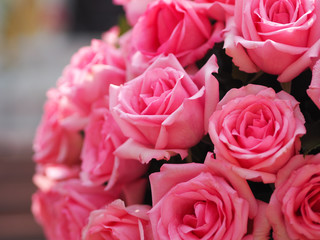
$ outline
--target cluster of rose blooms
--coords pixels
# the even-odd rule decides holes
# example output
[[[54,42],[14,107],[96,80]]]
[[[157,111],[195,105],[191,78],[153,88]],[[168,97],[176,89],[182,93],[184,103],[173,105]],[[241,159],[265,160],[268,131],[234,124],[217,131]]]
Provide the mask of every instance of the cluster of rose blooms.
[[[33,180],[39,190],[33,195],[32,212],[42,226],[47,238],[52,240],[139,239],[271,239],[320,239],[320,154],[302,154],[300,138],[306,134],[306,118],[298,101],[289,91],[291,81],[308,69],[313,75],[303,80],[311,82],[304,92],[318,112],[320,105],[320,55],[320,0],[113,0],[124,7],[130,28],[122,34],[116,26],[75,53],[54,87],[48,91],[43,116],[34,141],[34,157],[36,172]],[[212,54],[211,50],[219,44],[239,72],[256,76],[265,73],[276,77],[276,82],[287,91],[252,82],[223,92],[222,88],[226,89],[219,79],[222,61],[219,55]],[[263,201],[257,197],[251,183],[271,187],[270,199]],[[191,149],[207,141],[209,150],[202,151],[204,158],[200,161]],[[154,170],[154,163],[162,167]]]

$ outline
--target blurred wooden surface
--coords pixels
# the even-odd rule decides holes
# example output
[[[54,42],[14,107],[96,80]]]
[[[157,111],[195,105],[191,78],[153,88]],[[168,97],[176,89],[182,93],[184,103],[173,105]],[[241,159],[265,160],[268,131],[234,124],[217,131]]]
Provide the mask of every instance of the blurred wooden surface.
[[[23,152],[15,154],[8,154],[10,149],[0,149],[1,154],[0,157],[0,195],[1,193],[0,202],[0,240],[40,240],[44,239],[41,228],[35,221],[30,211],[32,194],[36,191],[36,189],[32,182],[32,176],[34,172],[34,164],[31,160],[31,153],[30,149],[26,149]]]

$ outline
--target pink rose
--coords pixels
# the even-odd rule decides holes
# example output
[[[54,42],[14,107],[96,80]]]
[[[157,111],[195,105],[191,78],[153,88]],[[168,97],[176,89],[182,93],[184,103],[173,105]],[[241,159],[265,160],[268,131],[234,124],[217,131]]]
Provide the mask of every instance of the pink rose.
[[[148,9],[141,17],[135,26],[133,27],[132,42],[133,47],[137,54],[141,54],[151,61],[153,58],[162,54],[167,55],[171,53],[175,55],[184,67],[204,57],[207,51],[213,47],[214,43],[222,41],[221,32],[224,26],[220,21],[212,25],[206,9],[191,1],[169,0],[159,0],[149,5]],[[135,55],[133,58],[137,58]]]
[[[81,177],[85,184],[92,185],[100,185],[109,181],[107,187],[111,189],[115,183],[128,183],[142,176],[146,171],[147,166],[142,164],[138,160],[120,158],[114,155],[114,151],[127,140],[114,120],[108,109],[106,103],[101,106],[98,106],[93,109],[89,119],[89,122],[85,130],[85,137],[81,157],[82,161],[81,170],[82,168]]]
[[[56,184],[50,189],[45,191],[39,190],[32,196],[32,211],[36,219],[43,228],[47,239],[52,240],[80,240],[83,227],[87,224],[90,213],[94,210],[98,209],[116,199],[118,195],[104,191],[104,186],[89,187],[83,186],[79,180],[75,179],[64,181]]]
[[[132,205],[128,207],[125,207],[124,202],[118,199],[101,209],[91,212],[88,225],[84,229],[82,237],[82,240],[109,239],[118,239],[129,240],[133,239],[137,240],[139,239],[143,240],[152,239],[152,236],[150,236],[149,225],[149,219],[147,213],[151,206],[143,205]]]
[[[69,165],[78,164],[80,160],[80,153],[83,139],[78,129],[78,124],[82,125],[82,121],[77,118],[78,114],[75,106],[56,89],[52,89],[47,92],[48,99],[44,107],[44,113],[37,130],[33,145],[34,153],[35,151],[33,158],[35,162],[43,164],[52,163],[57,163]]]
[[[125,63],[120,50],[114,45],[118,43],[114,39],[118,37],[119,30],[117,28],[113,28],[103,36],[105,41],[93,39],[90,46],[83,47],[80,49],[72,56],[70,64],[66,67],[61,77],[58,82],[58,89],[73,102],[78,108],[78,110],[85,119],[90,113],[93,104],[109,95],[109,84],[114,84],[118,85],[123,83],[125,80]]]
[[[231,168],[223,162],[218,160],[211,161],[213,156],[209,152],[204,164],[191,163],[187,164],[164,164],[159,172],[150,175],[153,206],[149,213],[150,220],[155,240],[162,239],[241,239],[247,232],[248,218],[254,218],[257,213],[257,203],[246,181],[233,172]]]
[[[135,143],[129,140],[135,146],[126,146],[124,154],[119,154],[123,156],[127,154],[132,156],[139,155],[138,158],[144,162],[150,161],[153,154],[157,155],[157,150],[169,150],[169,152],[177,152],[182,149],[185,156],[186,154],[186,149],[194,145],[199,142],[206,132],[206,126],[208,117],[214,109],[218,99],[218,84],[216,79],[211,75],[212,71],[217,71],[216,59],[212,58],[208,63],[193,79],[187,74],[173,54],[166,57],[159,57],[143,74],[121,86],[111,86],[110,91],[110,110],[124,135],[133,139]],[[150,156],[146,148],[154,151]],[[151,158],[142,160],[142,155],[146,156]]]
[[[319,216],[320,194],[320,154],[315,155],[308,155],[304,157],[301,155],[294,156],[285,167],[278,172],[275,191],[271,197],[269,205],[267,209],[267,216],[273,228],[273,236],[275,240],[306,239],[320,239],[320,220]]]
[[[216,110],[212,115],[209,121],[209,134],[214,146],[214,151],[219,159],[223,159],[231,163],[242,177],[256,181],[262,181],[266,183],[275,181],[275,175],[280,168],[294,155],[300,150],[300,138],[306,131],[304,124],[304,118],[299,108],[299,103],[290,95],[283,91],[276,93],[273,89],[258,85],[248,85],[239,89],[231,89],[218,104]]]
[[[276,1],[248,0],[240,0],[235,2],[235,17],[227,20],[227,32],[225,36],[225,43],[226,53],[232,57],[235,64],[242,70],[248,72],[254,72],[260,69],[265,72],[272,74],[279,75],[278,79],[281,83],[290,81],[311,65],[312,58],[319,56],[320,44],[320,2],[315,0],[309,1],[302,0]]]
[[[320,109],[320,60],[317,60],[316,64],[313,66],[312,71],[312,78],[311,83],[307,91],[308,96],[309,96],[319,109]]]

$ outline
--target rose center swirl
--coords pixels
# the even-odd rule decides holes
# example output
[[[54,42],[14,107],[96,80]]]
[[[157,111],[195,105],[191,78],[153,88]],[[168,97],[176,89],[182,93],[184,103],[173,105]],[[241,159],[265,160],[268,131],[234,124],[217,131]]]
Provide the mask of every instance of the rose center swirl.
[[[195,236],[199,238],[203,238],[208,232],[217,231],[217,228],[220,224],[221,218],[223,214],[217,205],[217,203],[204,201],[199,201],[194,204],[194,212],[184,215],[180,229],[184,234],[192,233]]]
[[[270,21],[282,24],[290,23],[291,22],[295,11],[295,7],[293,3],[289,0],[281,0],[277,1],[267,1],[266,7],[268,16]]]
[[[230,141],[231,144],[253,151],[258,151],[256,152],[264,151],[270,147],[273,143],[272,140],[277,133],[277,123],[275,120],[271,110],[267,107],[262,104],[253,104],[243,111],[235,111],[227,116],[223,124],[224,133],[232,137]]]
[[[133,103],[138,102],[138,112],[143,115],[168,115],[172,113],[181,105],[185,98],[188,98],[190,95],[183,85],[182,82],[184,75],[183,73],[170,68],[165,69],[155,69],[152,71],[148,72],[146,78],[150,80],[143,83],[141,90],[138,96],[136,96],[137,99],[133,101]]]

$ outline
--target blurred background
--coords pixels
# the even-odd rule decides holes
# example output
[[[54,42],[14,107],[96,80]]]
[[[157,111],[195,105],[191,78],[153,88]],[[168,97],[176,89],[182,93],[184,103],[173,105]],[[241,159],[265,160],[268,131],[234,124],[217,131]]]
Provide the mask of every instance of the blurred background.
[[[123,14],[121,7],[113,5],[111,0],[0,0],[0,240],[42,240],[44,237],[41,229],[34,220],[30,210],[32,193],[37,190],[31,181],[35,166],[32,160],[32,143],[36,128],[40,120],[47,90],[54,86],[63,69],[69,62],[71,57],[80,47],[89,45],[92,38],[100,38],[102,33],[118,22],[119,16]]]

